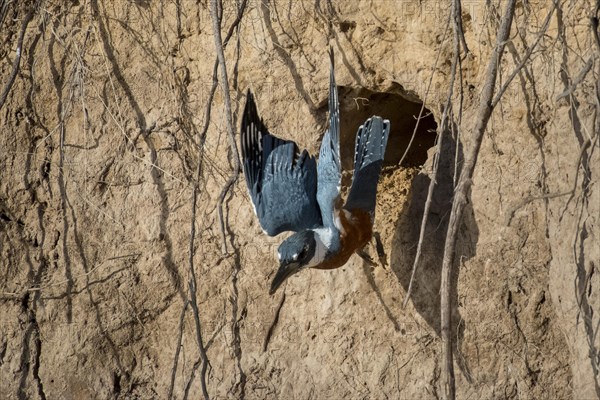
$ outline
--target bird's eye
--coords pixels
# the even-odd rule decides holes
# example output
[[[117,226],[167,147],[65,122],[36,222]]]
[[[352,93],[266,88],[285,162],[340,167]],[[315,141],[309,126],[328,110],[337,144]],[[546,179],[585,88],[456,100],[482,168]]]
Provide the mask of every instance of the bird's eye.
[[[303,248],[299,254],[298,257],[300,259],[304,259],[304,256],[305,258],[307,252],[307,248]]]

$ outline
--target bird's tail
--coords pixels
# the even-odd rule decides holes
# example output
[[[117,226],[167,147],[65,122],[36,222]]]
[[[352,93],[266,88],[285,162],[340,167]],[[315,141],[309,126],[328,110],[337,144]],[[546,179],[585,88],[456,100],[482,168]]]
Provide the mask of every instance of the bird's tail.
[[[373,214],[375,209],[376,199],[377,184],[383,161],[390,129],[390,122],[377,116],[373,116],[360,126],[357,133],[356,142],[354,164],[354,173],[352,183],[348,197],[344,207],[349,210],[356,209],[360,209]]]

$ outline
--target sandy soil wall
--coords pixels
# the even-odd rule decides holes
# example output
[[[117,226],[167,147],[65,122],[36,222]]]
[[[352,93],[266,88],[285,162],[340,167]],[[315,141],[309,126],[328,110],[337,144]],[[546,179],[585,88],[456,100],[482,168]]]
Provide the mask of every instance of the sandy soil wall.
[[[20,66],[0,116],[0,398],[103,399],[200,398],[202,367],[189,291],[193,188],[201,161],[193,254],[201,330],[210,363],[206,376],[211,398],[406,398],[437,398],[440,393],[440,268],[456,173],[470,144],[485,73],[505,2],[463,1],[462,18],[469,54],[463,53],[452,96],[453,124],[444,137],[421,263],[410,304],[403,308],[433,166],[435,132],[448,92],[454,42],[447,3],[436,1],[226,1],[221,12],[234,122],[238,127],[247,88],[254,90],[262,117],[274,134],[294,140],[316,155],[327,121],[328,49],[331,44],[336,55],[342,118],[342,153],[345,168],[350,169],[355,130],[365,117],[376,112],[392,120],[393,131],[380,184],[375,228],[383,246],[378,252],[373,242],[367,250],[379,264],[373,268],[355,255],[346,266],[334,271],[308,271],[289,280],[285,289],[270,297],[267,289],[276,269],[276,249],[281,240],[263,235],[255,218],[241,174],[223,200],[226,254],[218,218],[219,198],[231,174],[235,153],[228,140],[221,81],[212,94],[216,57],[211,18],[207,1],[87,1],[0,2],[0,85],[8,84],[24,20],[35,6],[23,35]],[[506,83],[517,66],[523,64],[494,111],[484,138],[458,242],[452,306],[457,393],[460,398],[600,398],[599,361],[600,208],[598,127],[600,61],[593,23],[599,11],[587,2],[518,2],[510,38],[501,62],[498,87]],[[405,164],[398,166],[422,103],[427,115]]]

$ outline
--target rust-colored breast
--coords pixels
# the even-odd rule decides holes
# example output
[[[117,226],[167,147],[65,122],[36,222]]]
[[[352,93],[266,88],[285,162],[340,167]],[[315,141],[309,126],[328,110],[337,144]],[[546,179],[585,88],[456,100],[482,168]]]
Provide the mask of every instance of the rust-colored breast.
[[[340,240],[341,248],[340,252],[336,255],[329,258],[319,265],[312,268],[321,269],[333,269],[341,267],[346,263],[354,252],[366,245],[371,238],[372,234],[372,223],[370,214],[364,211],[357,209],[351,211],[342,209],[339,212],[340,221],[343,229]]]

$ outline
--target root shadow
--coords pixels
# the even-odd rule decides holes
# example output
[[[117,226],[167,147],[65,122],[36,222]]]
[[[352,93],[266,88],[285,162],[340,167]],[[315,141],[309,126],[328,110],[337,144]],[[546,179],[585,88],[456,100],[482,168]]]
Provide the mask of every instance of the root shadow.
[[[416,273],[411,296],[411,301],[415,309],[440,338],[441,336],[441,320],[440,297],[441,270],[446,234],[452,206],[454,189],[453,184],[454,158],[457,144],[449,132],[445,132],[438,173],[438,181],[433,193],[420,264]],[[413,180],[411,188],[411,196],[398,221],[392,243],[391,268],[405,292],[408,288],[419,236],[419,232],[429,185],[431,179],[421,171]],[[464,326],[458,310],[458,301],[457,284],[461,265],[454,265],[451,283],[452,331],[456,333],[456,340],[454,340],[454,353],[459,356],[454,358],[468,381],[471,375],[464,359],[460,353],[463,338]],[[474,256],[479,233],[474,217],[472,207],[468,204],[465,210],[465,217],[458,236],[456,253],[459,263]],[[459,143],[458,148],[459,160],[462,160],[462,147]]]

